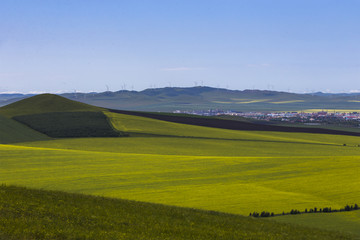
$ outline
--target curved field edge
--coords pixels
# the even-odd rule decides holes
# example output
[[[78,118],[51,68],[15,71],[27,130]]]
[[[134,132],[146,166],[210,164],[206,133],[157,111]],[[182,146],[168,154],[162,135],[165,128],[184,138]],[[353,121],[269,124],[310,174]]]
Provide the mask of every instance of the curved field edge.
[[[333,230],[335,229],[339,231],[349,233],[356,234],[358,239],[360,239],[360,229],[359,225],[360,219],[360,211],[351,211],[347,212],[341,212],[308,214],[290,215],[280,216],[270,219],[279,222],[288,223],[311,227],[315,226],[322,229],[327,230]]]
[[[144,117],[115,113],[104,111],[104,112],[108,117],[114,128],[120,131],[128,133],[132,136],[147,136],[154,137],[158,136],[179,137],[193,137],[213,139],[212,138],[230,140],[251,140],[286,142],[299,142],[323,144],[341,145],[346,144],[356,146],[359,144],[359,138],[354,136],[335,135],[327,134],[300,133],[260,131],[233,130],[200,126],[177,123],[160,120]]]
[[[48,141],[22,142],[15,145],[34,147],[60,149],[68,149],[84,151],[105,152],[137,154],[150,154],[176,156],[197,156],[236,157],[275,157],[324,156],[355,156],[360,154],[360,147],[345,146],[332,144],[323,144],[308,142],[296,142],[295,140],[292,142],[268,140],[257,137],[238,139],[205,138],[167,137],[147,136],[149,137],[138,137],[116,138],[81,138],[59,139]]]
[[[322,128],[291,127],[283,126],[272,125],[258,124],[250,122],[244,121],[238,121],[215,118],[207,117],[180,116],[178,116],[175,114],[167,114],[144,112],[129,111],[109,109],[107,110],[114,113],[116,113],[137,116],[150,118],[160,120],[177,123],[200,126],[234,130],[262,131],[292,132],[313,133],[328,134],[343,135],[356,136],[360,136],[360,133],[348,131],[335,130]]]
[[[353,239],[352,235],[287,224],[216,212],[212,212],[147,203],[77,194],[70,194],[65,192],[37,190],[20,187],[1,185],[0,190],[0,239],[175,239],[295,239]]]

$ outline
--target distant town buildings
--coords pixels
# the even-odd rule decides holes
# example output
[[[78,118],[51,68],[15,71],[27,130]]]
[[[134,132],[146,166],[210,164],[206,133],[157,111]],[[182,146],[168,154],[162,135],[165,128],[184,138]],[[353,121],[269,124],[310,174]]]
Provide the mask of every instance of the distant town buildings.
[[[219,116],[223,115],[236,116],[265,121],[270,121],[293,122],[304,123],[310,125],[316,125],[316,123],[331,122],[359,121],[360,124],[360,112],[336,112],[336,110],[332,112],[323,111],[315,112],[269,112],[271,113],[263,112],[238,112],[227,110],[227,111],[217,109],[213,110],[203,110],[183,111],[177,110],[173,113],[181,113],[197,115],[206,116]]]

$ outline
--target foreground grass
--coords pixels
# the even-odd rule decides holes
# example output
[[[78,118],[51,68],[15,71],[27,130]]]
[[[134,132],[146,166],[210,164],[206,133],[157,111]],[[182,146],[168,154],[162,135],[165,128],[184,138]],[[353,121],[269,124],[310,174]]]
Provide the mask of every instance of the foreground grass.
[[[55,191],[34,190],[18,187],[1,185],[0,190],[0,239],[129,239],[198,239],[294,239],[351,239],[351,236],[333,232],[257,219],[215,212],[211,212],[146,203],[67,193]]]
[[[358,239],[360,239],[360,226],[359,228],[360,211],[351,211],[349,212],[323,213],[319,214],[302,214],[294,216],[295,215],[290,215],[275,217],[271,220],[274,220],[280,222],[292,223],[295,224],[312,227],[315,226],[322,229],[329,230],[333,230],[335,229],[339,231],[357,234]]]

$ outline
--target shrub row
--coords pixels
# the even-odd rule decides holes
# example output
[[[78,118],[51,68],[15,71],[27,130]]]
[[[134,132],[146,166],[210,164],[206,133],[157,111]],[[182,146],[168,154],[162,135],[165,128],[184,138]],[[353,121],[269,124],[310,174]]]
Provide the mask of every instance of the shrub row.
[[[293,215],[307,213],[322,213],[339,212],[348,211],[359,210],[359,208],[358,204],[350,205],[347,204],[344,208],[337,209],[333,209],[330,207],[319,208],[315,207],[308,210],[307,208],[302,212],[296,209],[293,209],[289,212],[284,212],[283,210],[282,214],[274,214],[272,211],[271,213],[266,211],[264,211],[260,213],[254,211],[254,212],[249,214],[249,216],[256,217],[270,217],[284,215]]]

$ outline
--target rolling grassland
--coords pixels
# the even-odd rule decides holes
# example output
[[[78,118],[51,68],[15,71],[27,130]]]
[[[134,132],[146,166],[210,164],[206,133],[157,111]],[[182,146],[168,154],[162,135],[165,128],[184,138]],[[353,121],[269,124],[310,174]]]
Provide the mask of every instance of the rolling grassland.
[[[291,148],[296,149],[308,145],[304,144],[283,144],[283,149],[289,149],[286,156],[264,156],[269,154],[265,148],[263,153],[254,151],[252,156],[224,156],[220,145],[217,153],[211,151],[206,157],[206,150],[209,146],[204,147],[197,155],[170,155],[171,149],[163,148],[163,154],[121,153],[121,147],[118,152],[102,151],[93,139],[74,139],[25,143],[33,147],[1,145],[0,150],[2,158],[0,174],[2,182],[39,188],[59,190],[143,201],[247,215],[253,211],[271,211],[276,213],[298,209],[328,207],[337,208],[356,203],[360,197],[359,177],[357,170],[360,166],[360,157],[355,155],[357,148],[330,145],[322,150],[323,156],[316,156],[316,151],[312,151],[313,156],[297,156],[291,153]],[[146,142],[144,137],[138,137],[138,145],[133,146],[134,152],[151,141],[155,142],[162,139],[161,146],[165,142],[171,142],[171,138],[151,138]],[[130,138],[106,139],[104,145],[110,148],[116,149],[115,141],[119,147]],[[330,156],[342,150],[349,149],[349,156]],[[197,144],[181,137],[180,139],[190,145],[180,147],[180,149],[191,148],[191,144]],[[179,140],[172,143],[174,149],[182,145]],[[214,150],[221,140],[213,142],[212,147]],[[242,143],[227,141],[225,145]],[[359,225],[360,219],[355,217],[353,220]],[[241,150],[232,154],[241,155]],[[70,150],[76,148],[84,150]],[[113,140],[113,145],[108,145]]]
[[[127,137],[43,139],[23,139],[27,142],[0,144],[0,183],[11,184],[46,190],[56,190],[176,206],[248,216],[250,212],[269,211],[277,214],[295,209],[303,211],[304,209],[330,207],[337,210],[348,204],[360,203],[360,176],[358,172],[360,165],[360,137],[339,135],[258,131],[238,131],[181,124],[142,117],[115,113],[98,108],[90,107],[95,112],[104,113],[115,130],[126,133]],[[270,224],[274,221],[279,221],[295,223],[333,230],[338,230],[353,234],[353,238],[360,237],[360,216],[357,210],[350,213],[308,214],[260,219],[245,218],[251,221],[259,221]],[[9,105],[6,110],[0,109],[12,121],[9,117],[30,116],[49,113],[48,106],[52,97],[45,95],[47,103],[41,98],[27,98],[40,107],[23,115],[16,114],[16,108],[23,109],[23,105]],[[66,101],[61,108],[63,112],[81,113],[81,104]],[[62,127],[56,124],[47,123],[53,128]],[[33,121],[35,129],[39,121]]]

